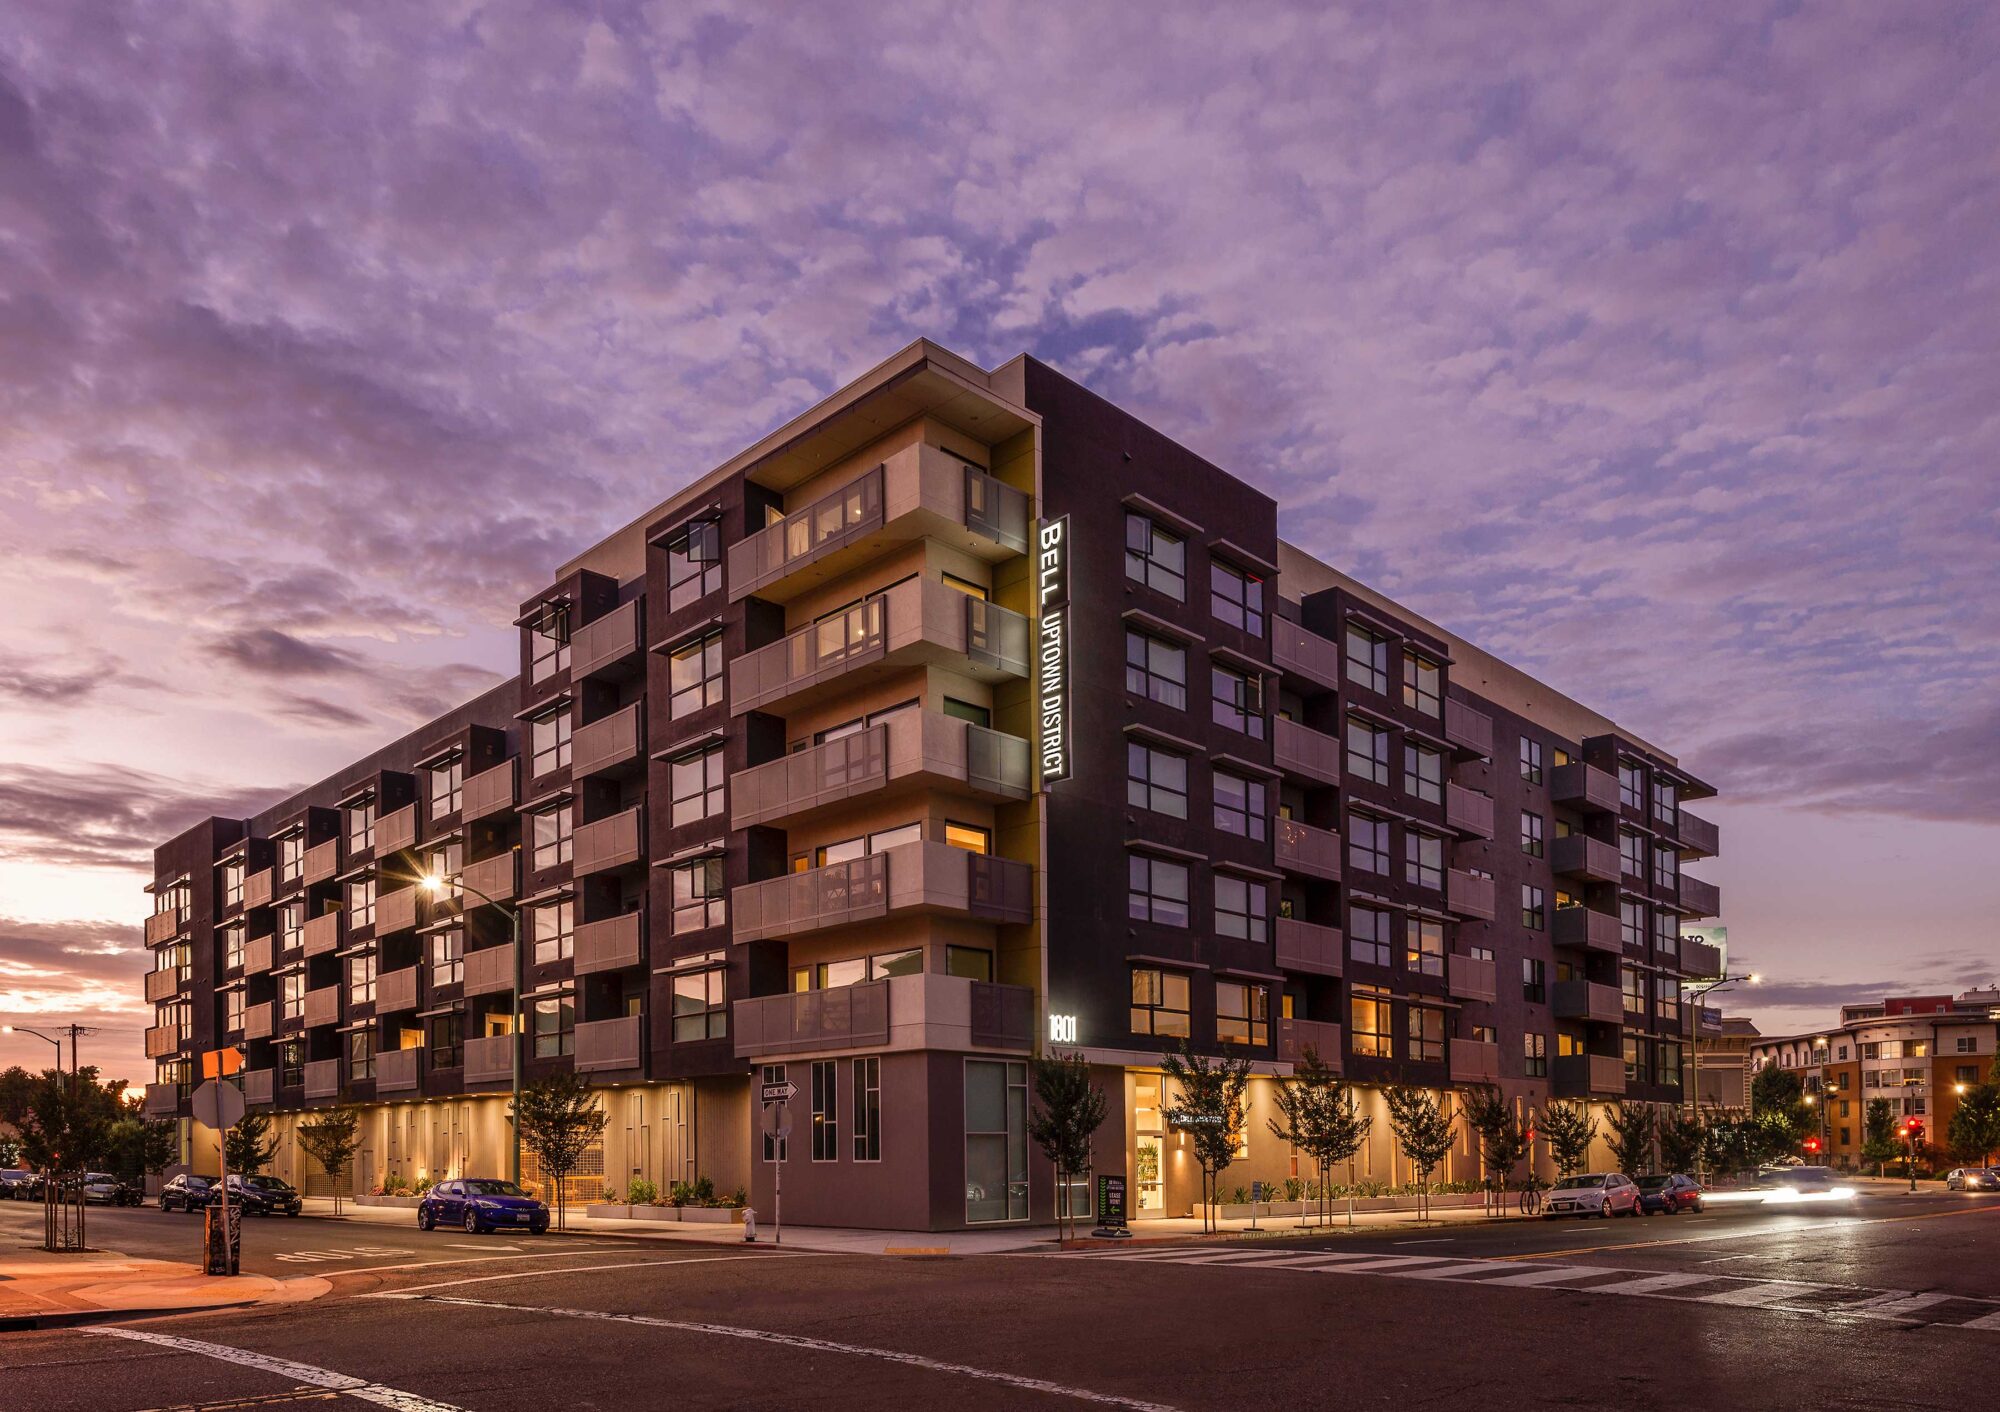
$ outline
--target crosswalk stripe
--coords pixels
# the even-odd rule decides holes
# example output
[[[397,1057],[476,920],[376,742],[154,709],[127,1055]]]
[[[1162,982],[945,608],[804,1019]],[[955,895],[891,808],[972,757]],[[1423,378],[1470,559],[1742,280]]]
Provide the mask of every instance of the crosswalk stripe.
[[[1775,1283],[1754,1283],[1708,1295],[1690,1296],[1698,1302],[1722,1305],[1749,1307],[1784,1303],[1805,1297],[1818,1287]]]
[[[1591,1292],[1618,1295],[1633,1295],[1650,1294],[1695,1284],[1709,1283],[1718,1277],[1707,1274],[1669,1273],[1613,1283],[1593,1286]]]
[[[1409,1277],[1419,1279],[1452,1279],[1493,1269],[1491,1262],[1475,1260],[1448,1264],[1432,1269],[1407,1271]],[[1465,1280],[1464,1283],[1484,1283],[1488,1281]]]
[[[1614,1271],[1596,1271],[1586,1267],[1554,1265],[1543,1265],[1492,1278],[1479,1281],[1480,1285],[1523,1286],[1535,1286],[1552,1284],[1586,1275],[1599,1273],[1610,1274]]]
[[[1994,1312],[1968,1321],[1957,1324],[1956,1327],[1972,1329],[1989,1330],[2000,1330],[2000,1308]]]
[[[1901,1291],[1892,1291],[1860,1302],[1841,1306],[1836,1312],[1878,1318],[1895,1318],[1904,1317],[1957,1297],[1937,1292],[1912,1294]]]

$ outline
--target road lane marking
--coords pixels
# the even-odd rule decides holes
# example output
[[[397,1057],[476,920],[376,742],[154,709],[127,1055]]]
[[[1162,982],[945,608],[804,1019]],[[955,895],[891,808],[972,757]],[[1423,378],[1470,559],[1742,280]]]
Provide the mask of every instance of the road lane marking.
[[[588,1320],[625,1323],[668,1330],[770,1343],[814,1352],[837,1353],[869,1358],[996,1383],[1024,1390],[1143,1412],[1180,1412],[1169,1404],[1158,1403],[895,1350],[746,1327],[593,1310],[522,1305],[441,1295],[424,1295],[425,1302]]]
[[[1962,1328],[2000,1331],[2000,1309],[1995,1312],[1954,1326]]]
[[[1826,1287],[1805,1285],[1789,1282],[1761,1282],[1743,1285],[1737,1288],[1691,1297],[1701,1303],[1743,1307],[1753,1307],[1786,1303]],[[1719,1278],[1735,1279],[1740,1277],[1724,1276]]]
[[[331,1389],[349,1396],[403,1412],[465,1412],[452,1404],[441,1402],[355,1376],[222,1344],[116,1326],[104,1326],[83,1330],[91,1335],[119,1337],[243,1366],[315,1387]]]
[[[1872,1317],[1901,1318],[1958,1297],[1953,1295],[1935,1292],[1914,1294],[1903,1291],[1890,1291],[1870,1299],[1844,1307],[1840,1313]]]
[[[1702,1274],[1669,1273],[1613,1283],[1593,1286],[1593,1292],[1617,1295],[1635,1295],[1705,1283],[1725,1277]]]
[[[699,1257],[679,1259],[661,1259],[549,1269],[539,1269],[443,1281],[391,1291],[374,1291],[357,1297],[394,1300],[422,1298],[427,1291],[491,1282],[537,1278],[574,1273],[584,1273],[639,1268],[760,1259],[783,1258],[773,1256],[731,1255],[718,1257]]]

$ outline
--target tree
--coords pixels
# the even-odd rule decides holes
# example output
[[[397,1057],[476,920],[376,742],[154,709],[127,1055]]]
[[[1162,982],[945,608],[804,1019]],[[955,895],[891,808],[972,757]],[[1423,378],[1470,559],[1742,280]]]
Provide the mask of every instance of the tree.
[[[1677,1113],[1659,1124],[1658,1136],[1661,1167],[1664,1171],[1686,1173],[1695,1171],[1700,1165],[1705,1138],[1704,1127],[1697,1117]]]
[[[1878,1177],[1883,1174],[1883,1164],[1901,1155],[1901,1147],[1895,1135],[1896,1122],[1893,1106],[1887,1098],[1868,1099],[1864,1113],[1864,1141],[1861,1151],[1862,1160],[1875,1163]]]
[[[1266,1121],[1273,1135],[1303,1151],[1314,1164],[1318,1175],[1317,1197],[1323,1223],[1327,1220],[1330,1197],[1329,1169],[1336,1163],[1350,1160],[1362,1147],[1372,1126],[1372,1116],[1361,1113],[1349,1086],[1320,1057],[1314,1046],[1304,1047],[1291,1080],[1280,1086],[1274,1100],[1280,1116]],[[1350,1195],[1348,1221],[1352,1224],[1352,1199]]]
[[[29,1165],[63,1174],[101,1167],[105,1162],[111,1126],[123,1115],[123,1080],[100,1084],[95,1067],[86,1066],[73,1074],[47,1070],[7,1099],[20,1106],[17,1123],[23,1155]]]
[[[137,1183],[173,1162],[178,1154],[177,1125],[170,1119],[148,1119],[136,1111],[130,1110],[112,1124],[107,1137],[107,1164],[110,1170],[124,1180]]]
[[[333,1179],[335,1214],[339,1214],[342,1193],[339,1178],[360,1146],[360,1109],[342,1097],[342,1101],[299,1123],[295,1133],[298,1143]]]
[[[1403,1154],[1417,1171],[1419,1184],[1419,1220],[1428,1219],[1430,1175],[1449,1154],[1455,1135],[1455,1124],[1435,1096],[1426,1090],[1391,1086],[1384,1093],[1390,1127]]]
[[[1539,1125],[1549,1142],[1551,1152],[1561,1176],[1569,1176],[1589,1166],[1589,1151],[1599,1128],[1584,1103],[1551,1101],[1542,1112]]]
[[[1655,1135],[1657,1126],[1654,1110],[1646,1105],[1621,1103],[1606,1109],[1606,1120],[1611,1132],[1610,1146],[1620,1169],[1629,1175],[1639,1175],[1651,1169]]]
[[[1971,1087],[1961,1098],[1947,1129],[1947,1140],[1953,1152],[1961,1162],[1987,1164],[1990,1154],[2000,1149],[2000,1084],[1989,1082]]]
[[[260,1111],[246,1110],[244,1116],[228,1132],[225,1139],[225,1154],[228,1171],[247,1177],[259,1173],[272,1162],[279,1144],[271,1136],[271,1121],[268,1115]]]
[[[1055,1169],[1058,1192],[1069,1193],[1066,1179],[1088,1173],[1092,1166],[1092,1139],[1106,1117],[1106,1100],[1103,1091],[1091,1082],[1089,1065],[1079,1052],[1066,1056],[1037,1056],[1033,1061],[1035,1094],[1038,1106],[1030,1116],[1029,1133]],[[1061,1217],[1067,1215],[1073,1236],[1075,1215],[1073,1199],[1059,1215],[1058,1233],[1061,1240]]]
[[[1239,1058],[1210,1059],[1194,1052],[1186,1040],[1181,1040],[1178,1051],[1164,1056],[1163,1069],[1181,1089],[1181,1106],[1169,1115],[1172,1123],[1189,1133],[1197,1164],[1201,1171],[1204,1230],[1213,1229],[1212,1200],[1219,1174],[1233,1162],[1245,1123],[1249,1063]]]
[[[573,1073],[555,1073],[524,1086],[516,1103],[515,1122],[522,1145],[535,1154],[540,1169],[555,1189],[559,1228],[566,1229],[566,1195],[562,1181],[575,1170],[584,1152],[600,1138],[609,1122],[586,1076]]]
[[[1774,1065],[1767,1065],[1756,1073],[1751,1085],[1750,1108],[1752,1118],[1766,1133],[1767,1156],[1781,1155],[1795,1148],[1808,1130],[1816,1125],[1812,1107],[1805,1102],[1803,1083],[1797,1074]]]
[[[1490,1085],[1467,1091],[1462,1100],[1467,1121],[1482,1139],[1482,1159],[1489,1174],[1496,1177],[1503,1202],[1513,1169],[1527,1153],[1529,1144],[1525,1131],[1506,1100]]]

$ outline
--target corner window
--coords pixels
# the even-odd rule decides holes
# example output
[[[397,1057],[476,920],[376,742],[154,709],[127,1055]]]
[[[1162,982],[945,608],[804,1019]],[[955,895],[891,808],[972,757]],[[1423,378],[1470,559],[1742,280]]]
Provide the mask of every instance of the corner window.
[[[1128,804],[1181,819],[1187,818],[1188,800],[1188,762],[1186,757],[1135,742],[1128,742]]]
[[[1268,785],[1263,781],[1250,779],[1219,769],[1212,776],[1214,828],[1256,841],[1264,841],[1268,832]]]
[[[1261,740],[1265,734],[1263,684],[1261,678],[1214,664],[1212,668],[1212,722]]]
[[[687,607],[722,587],[722,560],[719,523],[712,518],[691,522],[666,540],[668,604],[670,613]]]
[[[1442,717],[1442,670],[1438,663],[1412,650],[1406,650],[1403,656],[1403,701],[1405,706],[1433,718]]]
[[[1216,1038],[1219,1043],[1261,1046],[1269,1044],[1269,990],[1267,986],[1218,981],[1216,985]]]
[[[1131,974],[1131,1027],[1134,1034],[1170,1037],[1189,1037],[1191,1030],[1188,978],[1183,974],[1150,968],[1135,968]]]
[[[1126,636],[1126,660],[1125,683],[1127,691],[1176,709],[1185,709],[1187,704],[1187,679],[1186,656],[1184,649],[1143,633],[1128,630]]]
[[[1128,859],[1128,914],[1131,919],[1184,928],[1190,924],[1190,875],[1187,865],[1141,854],[1129,854]]]
[[[1211,558],[1211,613],[1213,617],[1258,638],[1263,637],[1265,627],[1263,581],[1258,577],[1240,570],[1219,559]]]
[[[723,698],[722,653],[722,635],[718,631],[678,647],[669,654],[669,719],[680,719],[720,703]]]
[[[1346,630],[1346,671],[1348,680],[1377,694],[1386,695],[1389,689],[1389,663],[1390,643],[1388,639],[1364,627],[1350,623]]]
[[[1185,601],[1186,547],[1182,538],[1162,528],[1143,514],[1128,513],[1126,519],[1126,543],[1125,564],[1127,578],[1166,594],[1177,601]]]

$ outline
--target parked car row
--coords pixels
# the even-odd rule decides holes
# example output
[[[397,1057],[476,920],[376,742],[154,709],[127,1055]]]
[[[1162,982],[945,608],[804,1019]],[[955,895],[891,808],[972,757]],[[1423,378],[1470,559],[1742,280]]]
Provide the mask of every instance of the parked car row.
[[[1639,1216],[1703,1211],[1704,1190],[1694,1179],[1684,1174],[1664,1174],[1633,1178],[1621,1172],[1577,1174],[1559,1179],[1550,1190],[1542,1210],[1545,1218]]]
[[[259,1174],[247,1178],[232,1173],[226,1180],[230,1203],[240,1206],[246,1214],[299,1216],[302,1210],[302,1199],[297,1189],[277,1177]],[[184,1173],[169,1180],[159,1194],[158,1203],[160,1211],[181,1210],[191,1213],[220,1203],[224,1184],[213,1177]]]
[[[43,1179],[40,1173],[31,1170],[18,1168],[0,1169],[0,1199],[39,1200],[43,1194]]]

